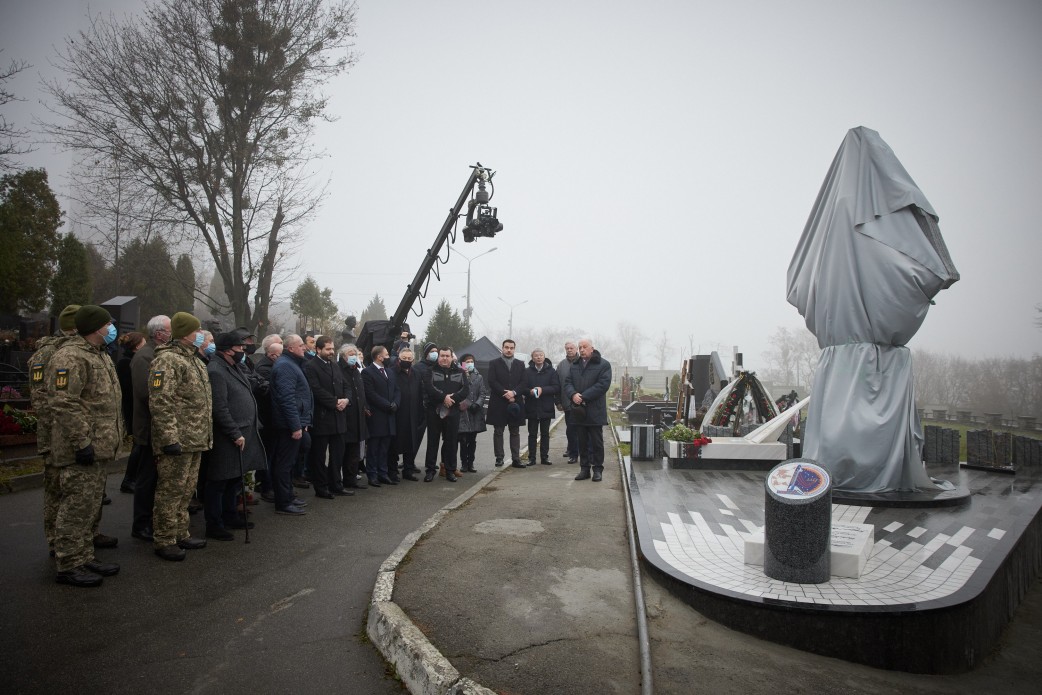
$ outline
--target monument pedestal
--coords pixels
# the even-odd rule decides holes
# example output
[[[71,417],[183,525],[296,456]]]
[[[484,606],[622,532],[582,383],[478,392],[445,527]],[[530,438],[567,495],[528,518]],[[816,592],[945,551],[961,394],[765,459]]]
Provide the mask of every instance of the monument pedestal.
[[[765,515],[764,572],[767,576],[780,581],[811,584],[827,582],[830,576],[831,496],[831,479],[827,471],[809,459],[794,459],[776,466],[767,476],[765,494]]]

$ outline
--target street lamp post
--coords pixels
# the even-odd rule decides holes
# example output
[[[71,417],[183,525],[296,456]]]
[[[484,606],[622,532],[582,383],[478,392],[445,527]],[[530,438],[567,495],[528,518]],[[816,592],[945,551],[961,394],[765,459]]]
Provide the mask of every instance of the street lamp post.
[[[470,268],[472,261],[494,251],[499,247],[494,247],[472,258],[470,258],[457,250],[455,251],[468,260],[467,277],[466,307],[464,311],[464,317],[469,327],[472,313],[472,309],[470,299],[471,294],[470,290],[471,286],[471,272]]]
[[[498,297],[498,299],[506,304],[510,307],[510,315],[508,325],[508,333],[509,337],[513,337],[513,331],[512,327],[513,321],[513,312],[514,308],[522,305],[528,302],[529,300],[525,300],[519,303],[513,304],[508,303],[502,297]]]

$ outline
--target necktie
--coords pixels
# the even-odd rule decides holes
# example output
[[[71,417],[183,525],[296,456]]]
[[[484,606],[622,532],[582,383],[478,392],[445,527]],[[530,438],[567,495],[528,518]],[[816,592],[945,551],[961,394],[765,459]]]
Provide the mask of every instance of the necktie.
[[[387,375],[385,370],[382,366],[379,368],[382,376],[386,379],[387,377]]]

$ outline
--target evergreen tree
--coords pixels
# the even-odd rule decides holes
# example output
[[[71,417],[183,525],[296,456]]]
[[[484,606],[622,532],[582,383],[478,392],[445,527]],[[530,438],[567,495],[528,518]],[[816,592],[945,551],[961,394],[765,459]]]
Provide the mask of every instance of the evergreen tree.
[[[92,302],[93,290],[87,249],[72,233],[64,235],[59,243],[57,258],[57,269],[50,282],[50,290],[51,298],[50,311],[52,315],[57,315],[69,304],[87,304]]]
[[[303,322],[303,330],[307,331],[308,319],[312,319],[313,327],[320,323],[327,324],[331,318],[337,314],[338,308],[331,298],[331,288],[320,289],[314,279],[309,275],[297,288],[291,296],[290,308]]]
[[[436,308],[427,327],[427,331],[423,342],[433,342],[441,346],[450,346],[457,350],[462,347],[471,344],[474,340],[471,329],[457,311],[453,310],[447,300],[443,299]]]
[[[178,259],[175,268],[175,273],[181,292],[181,296],[175,307],[175,311],[192,312],[194,305],[196,276],[193,263],[190,256],[186,254],[182,254]]]
[[[88,243],[85,247],[89,274],[92,281],[92,303],[100,305],[115,295],[115,270],[109,266],[101,253],[93,243]]]
[[[376,294],[363,311],[358,323],[359,326],[364,326],[367,321],[374,320],[385,320],[389,318],[383,301],[379,294]]]
[[[54,271],[60,237],[57,230],[63,224],[62,213],[57,200],[49,185],[46,172],[42,169],[30,169],[19,173],[6,175],[0,181],[0,313],[38,312],[45,306],[49,282]]]

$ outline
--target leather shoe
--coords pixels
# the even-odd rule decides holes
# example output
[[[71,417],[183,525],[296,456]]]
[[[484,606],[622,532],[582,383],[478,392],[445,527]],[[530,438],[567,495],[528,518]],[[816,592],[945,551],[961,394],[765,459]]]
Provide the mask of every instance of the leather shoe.
[[[253,529],[255,526],[254,522],[245,520],[241,517],[237,517],[232,519],[225,519],[223,522],[224,528],[237,530],[246,529]]]
[[[573,479],[578,481],[590,479],[592,474],[587,470],[583,470]]]
[[[144,527],[144,528],[132,530],[131,535],[137,539],[150,542],[154,540],[153,531],[152,527]]]
[[[178,547],[184,550],[193,550],[206,548],[207,543],[205,539],[189,538],[180,539],[177,543]]]
[[[418,481],[416,474],[409,472],[411,473],[406,473],[402,475],[402,479],[404,480],[413,481]]]
[[[353,496],[355,492],[345,489],[334,489],[332,492],[333,495],[342,497],[347,496]]]
[[[435,475],[436,475],[434,471],[427,471],[425,474],[424,478],[424,482],[430,482],[434,479]]]
[[[103,563],[95,561],[92,561],[85,564],[83,567],[97,575],[106,576],[111,576],[117,574],[121,567],[115,563]]]
[[[567,461],[568,464],[574,464],[578,462],[578,458],[576,457],[569,457]]]
[[[186,553],[185,551],[176,545],[168,545],[155,549],[155,554],[164,560],[173,561],[181,561],[185,559]]]
[[[206,532],[206,537],[210,539],[221,541],[234,541],[234,534],[222,527],[207,527]]]
[[[384,485],[397,485],[398,482],[388,477],[380,477],[378,482]]]
[[[504,465],[504,461],[501,459],[497,459],[495,463],[496,468],[497,467],[501,467]]]
[[[295,497],[292,501],[290,505],[300,507],[302,508],[308,506],[307,502],[301,498]]]
[[[120,493],[127,493],[132,494],[135,489],[135,482],[122,482],[120,488]]]
[[[595,482],[600,482],[602,479],[602,473],[599,471],[595,471],[593,472],[592,481]]]
[[[276,508],[276,513],[278,514],[300,516],[305,515],[306,511],[298,506],[294,505],[289,505],[285,507]]]
[[[360,481],[354,482],[356,483],[345,484],[345,488],[356,489],[367,489],[368,485]]]
[[[115,548],[118,544],[118,538],[99,533],[93,536],[93,544],[95,548]]]
[[[57,572],[55,579],[57,583],[66,584],[79,587],[93,587],[100,586],[103,580],[102,576],[89,570],[85,565],[70,570]]]
[[[301,477],[294,477],[292,480],[292,485],[297,488],[306,489],[311,487],[310,482]]]
[[[315,496],[319,498],[326,499],[335,499],[335,496],[330,492],[326,491],[322,491],[316,490]]]
[[[545,459],[540,462],[543,465],[552,465],[552,462],[550,461],[551,460]]]
[[[446,476],[446,480],[449,482],[456,482],[457,478],[454,472],[455,471],[447,471]]]
[[[112,503],[112,499],[106,494],[103,495],[102,505],[109,505]]]
[[[511,463],[511,467],[516,468],[520,468],[522,469],[527,467],[525,464],[519,461],[515,461]]]
[[[378,480],[374,479],[369,479],[368,484],[369,487],[381,487],[381,483]]]

